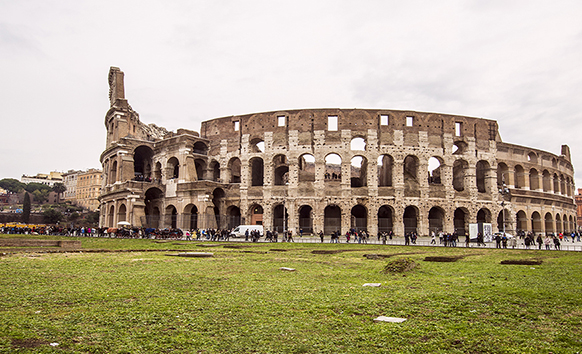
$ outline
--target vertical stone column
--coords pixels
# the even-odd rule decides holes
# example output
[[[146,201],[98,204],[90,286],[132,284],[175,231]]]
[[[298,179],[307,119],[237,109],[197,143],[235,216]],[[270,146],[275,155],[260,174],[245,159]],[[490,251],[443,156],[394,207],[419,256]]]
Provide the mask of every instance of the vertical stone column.
[[[228,167],[229,160],[228,149],[228,139],[221,139],[220,142],[220,178],[218,182],[223,183],[230,183],[231,178],[230,174],[230,170]]]
[[[393,231],[395,236],[400,236],[400,237],[404,236],[404,224],[403,220],[404,210],[404,206],[400,205],[395,205],[394,207],[393,222]]]

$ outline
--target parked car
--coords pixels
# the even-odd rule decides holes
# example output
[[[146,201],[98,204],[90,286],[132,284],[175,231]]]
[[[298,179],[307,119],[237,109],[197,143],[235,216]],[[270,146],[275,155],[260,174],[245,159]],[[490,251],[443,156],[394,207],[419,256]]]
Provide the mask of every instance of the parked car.
[[[497,235],[498,235],[503,238],[503,232],[496,232],[498,233],[494,233],[493,238],[494,240]],[[505,235],[507,238],[508,239],[512,239],[514,236],[506,232]]]
[[[263,236],[263,226],[261,225],[239,225],[230,233],[230,237],[235,237],[233,238],[240,237],[245,237],[245,234],[247,230],[250,234],[250,232],[254,230],[259,232],[260,235]]]

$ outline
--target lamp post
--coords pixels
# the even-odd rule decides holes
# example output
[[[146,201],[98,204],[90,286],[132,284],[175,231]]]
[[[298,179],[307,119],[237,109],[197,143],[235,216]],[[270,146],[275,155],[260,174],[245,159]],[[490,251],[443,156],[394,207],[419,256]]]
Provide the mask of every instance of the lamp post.
[[[506,232],[505,221],[505,196],[510,194],[510,190],[508,189],[506,185],[504,175],[505,177],[505,173],[503,173],[502,176],[502,185],[500,189],[499,188],[499,193],[501,194],[503,199],[501,203],[502,209],[502,216],[503,230],[503,234],[504,236]]]

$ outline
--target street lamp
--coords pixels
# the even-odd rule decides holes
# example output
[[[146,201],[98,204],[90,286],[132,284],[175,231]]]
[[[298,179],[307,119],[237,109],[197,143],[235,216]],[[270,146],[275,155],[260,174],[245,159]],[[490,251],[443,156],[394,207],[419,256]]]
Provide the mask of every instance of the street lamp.
[[[499,193],[501,194],[503,199],[501,203],[502,209],[502,216],[503,230],[503,234],[504,236],[506,231],[505,220],[505,196],[510,194],[510,191],[505,182],[504,173],[502,175],[502,185],[500,189],[499,188]]]

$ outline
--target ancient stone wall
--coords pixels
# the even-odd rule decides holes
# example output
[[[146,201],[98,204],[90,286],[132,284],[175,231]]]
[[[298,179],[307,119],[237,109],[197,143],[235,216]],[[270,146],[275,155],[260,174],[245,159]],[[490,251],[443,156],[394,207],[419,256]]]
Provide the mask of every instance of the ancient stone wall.
[[[366,230],[372,234],[388,231],[401,235],[411,232],[427,235],[434,231],[467,233],[469,223],[484,222],[493,224],[495,230],[548,232],[561,232],[574,229],[577,211],[573,199],[573,170],[567,145],[559,155],[502,142],[495,120],[424,112],[366,109],[306,109],[268,112],[218,118],[202,122],[200,134],[183,129],[165,134],[133,134],[133,128],[143,126],[138,116],[122,98],[116,101],[105,117],[108,130],[107,147],[101,157],[105,176],[101,204],[101,225],[114,226],[122,220],[143,227],[229,228],[242,224],[263,224],[267,230],[342,233],[352,229]]]

